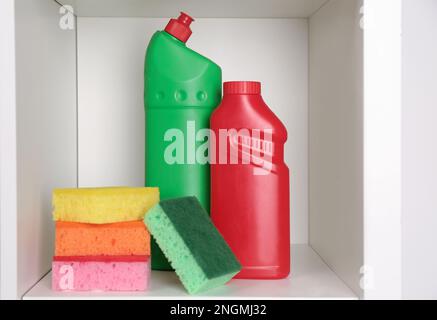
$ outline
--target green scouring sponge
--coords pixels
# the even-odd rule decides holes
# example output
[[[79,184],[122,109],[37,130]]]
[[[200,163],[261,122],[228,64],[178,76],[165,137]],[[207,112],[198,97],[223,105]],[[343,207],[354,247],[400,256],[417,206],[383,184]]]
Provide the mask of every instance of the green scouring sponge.
[[[230,280],[241,270],[241,266],[226,242],[213,224],[206,212],[195,197],[184,198],[161,201],[158,205],[149,210],[145,217],[145,222],[149,230],[162,250],[189,293],[193,294],[225,284]]]

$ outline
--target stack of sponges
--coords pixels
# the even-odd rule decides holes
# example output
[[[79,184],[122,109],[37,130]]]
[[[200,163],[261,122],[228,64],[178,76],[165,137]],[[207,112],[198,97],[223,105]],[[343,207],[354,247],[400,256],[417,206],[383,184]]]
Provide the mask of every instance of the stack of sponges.
[[[155,188],[98,188],[94,189],[63,189],[55,190],[53,194],[54,219],[56,224],[55,255],[52,266],[52,286],[55,291],[143,291],[147,289],[150,276],[150,235],[143,221],[146,212],[159,202],[159,190]]]

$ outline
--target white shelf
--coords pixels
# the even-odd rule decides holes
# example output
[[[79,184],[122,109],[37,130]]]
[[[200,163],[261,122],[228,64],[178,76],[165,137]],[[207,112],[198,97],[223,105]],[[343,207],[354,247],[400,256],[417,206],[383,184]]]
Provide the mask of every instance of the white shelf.
[[[150,18],[171,17],[176,15],[182,10],[197,18],[307,18],[327,2],[327,0],[243,0],[236,1],[232,0],[211,1],[197,0],[186,0],[182,3],[168,0],[57,0],[58,3],[72,6],[76,15],[82,17],[146,17]]]
[[[294,245],[292,251],[292,275],[288,279],[272,281],[234,280],[227,285],[204,293],[198,296],[189,296],[185,291],[174,272],[153,272],[151,286],[147,292],[135,293],[59,293],[51,290],[51,274],[47,275],[28,292],[23,298],[27,300],[66,299],[133,299],[137,300],[176,299],[268,299],[316,299],[320,298],[335,299],[357,299],[356,295],[346,286],[308,245]]]

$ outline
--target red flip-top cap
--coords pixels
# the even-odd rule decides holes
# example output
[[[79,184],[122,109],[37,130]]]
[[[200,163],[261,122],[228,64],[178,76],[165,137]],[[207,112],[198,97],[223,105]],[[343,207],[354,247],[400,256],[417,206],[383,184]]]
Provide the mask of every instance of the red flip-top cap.
[[[178,19],[171,19],[167,26],[166,25],[165,31],[176,38],[185,43],[189,38],[191,36],[192,32],[190,28],[190,24],[195,20],[187,14],[183,12],[182,11]]]
[[[234,81],[230,82],[225,82],[224,85],[224,94],[243,94],[256,95],[261,94],[261,84],[260,82],[248,81]]]

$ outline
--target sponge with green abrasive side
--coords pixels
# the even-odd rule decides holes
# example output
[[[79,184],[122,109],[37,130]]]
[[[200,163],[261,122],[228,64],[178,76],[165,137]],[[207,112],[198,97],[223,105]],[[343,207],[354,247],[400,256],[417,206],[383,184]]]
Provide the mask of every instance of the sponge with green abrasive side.
[[[213,224],[206,212],[195,197],[182,198],[162,201],[157,205],[148,211],[145,217],[145,222],[150,232],[157,242],[189,293],[194,294],[225,284],[230,280],[241,270],[241,266],[226,242]]]

